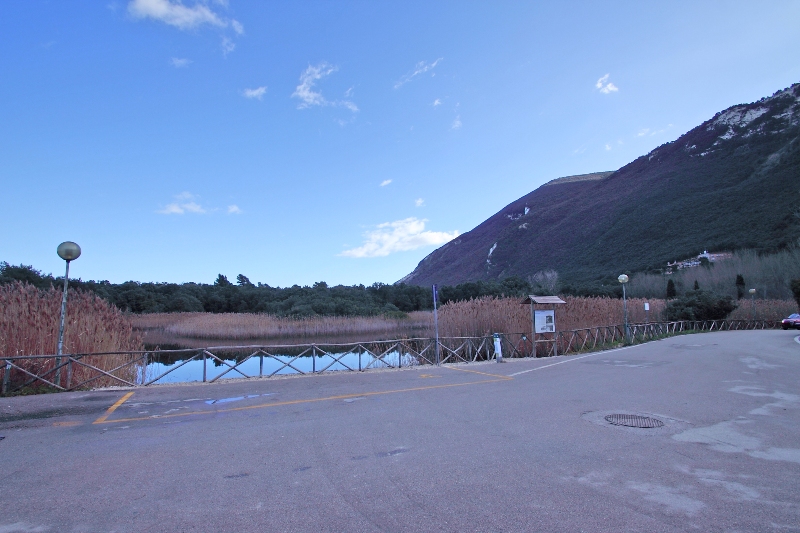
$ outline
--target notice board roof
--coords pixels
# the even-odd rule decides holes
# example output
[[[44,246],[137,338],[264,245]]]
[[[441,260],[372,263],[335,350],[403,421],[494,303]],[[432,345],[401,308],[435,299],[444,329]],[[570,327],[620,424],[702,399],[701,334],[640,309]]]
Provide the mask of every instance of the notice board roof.
[[[544,296],[530,295],[520,304],[564,304],[567,303],[556,296]]]

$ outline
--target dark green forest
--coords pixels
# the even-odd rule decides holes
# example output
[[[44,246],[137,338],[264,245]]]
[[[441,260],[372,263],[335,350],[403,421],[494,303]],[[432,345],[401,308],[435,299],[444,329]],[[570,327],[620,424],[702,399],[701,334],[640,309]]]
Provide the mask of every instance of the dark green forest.
[[[273,287],[260,283],[254,284],[242,273],[233,282],[221,273],[213,284],[183,283],[143,283],[131,281],[119,284],[102,281],[84,281],[80,279],[69,279],[70,287],[92,292],[126,312],[137,313],[182,312],[240,313],[264,313],[277,316],[367,316],[384,315],[401,317],[408,312],[433,309],[432,288],[412,285],[375,283],[371,285],[331,286],[324,282],[318,282],[311,286]],[[532,292],[531,284],[518,278],[507,278],[500,281],[479,281],[438,288],[439,304],[484,296],[504,296],[523,297]],[[0,261],[0,285],[17,281],[28,283],[42,289],[63,286],[63,277],[57,278],[26,265],[12,265]]]

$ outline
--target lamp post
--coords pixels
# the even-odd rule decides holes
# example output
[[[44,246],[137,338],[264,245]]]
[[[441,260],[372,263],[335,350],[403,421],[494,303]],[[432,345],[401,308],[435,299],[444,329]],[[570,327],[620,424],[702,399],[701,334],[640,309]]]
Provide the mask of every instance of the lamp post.
[[[626,343],[630,341],[629,336],[628,315],[627,308],[626,293],[625,284],[629,281],[629,277],[625,274],[621,274],[618,278],[619,283],[621,283],[623,288],[623,295],[624,317],[625,339]]]
[[[756,289],[752,288],[748,291],[751,296],[752,306],[751,321],[755,322],[755,312],[756,314],[755,302],[754,297],[755,299]]]
[[[57,253],[59,257],[66,261],[66,269],[63,289],[59,332],[57,348],[56,367],[56,374],[55,383],[60,386],[60,380],[61,374],[60,370],[61,358],[63,347],[63,339],[67,301],[69,266],[71,261],[77,259],[81,254],[81,249],[79,245],[71,241],[67,241],[60,244],[57,249]]]

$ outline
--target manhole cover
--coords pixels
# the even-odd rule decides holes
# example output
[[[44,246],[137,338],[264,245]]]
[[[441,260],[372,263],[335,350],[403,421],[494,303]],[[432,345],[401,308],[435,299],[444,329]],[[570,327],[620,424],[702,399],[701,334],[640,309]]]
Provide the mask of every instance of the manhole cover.
[[[656,428],[664,426],[663,422],[657,419],[638,415],[620,414],[613,414],[605,416],[605,420],[611,424],[639,428]]]

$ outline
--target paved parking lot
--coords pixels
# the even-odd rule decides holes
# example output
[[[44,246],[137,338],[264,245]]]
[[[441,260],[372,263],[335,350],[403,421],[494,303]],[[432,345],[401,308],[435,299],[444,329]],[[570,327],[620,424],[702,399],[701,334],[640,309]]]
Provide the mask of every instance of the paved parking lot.
[[[555,358],[362,373],[342,373],[291,378],[0,398],[0,533],[46,531],[58,532],[441,531],[589,531],[800,531],[800,345],[791,331],[749,331],[686,335],[621,350]],[[634,415],[660,427],[636,428],[608,423],[610,415]]]

